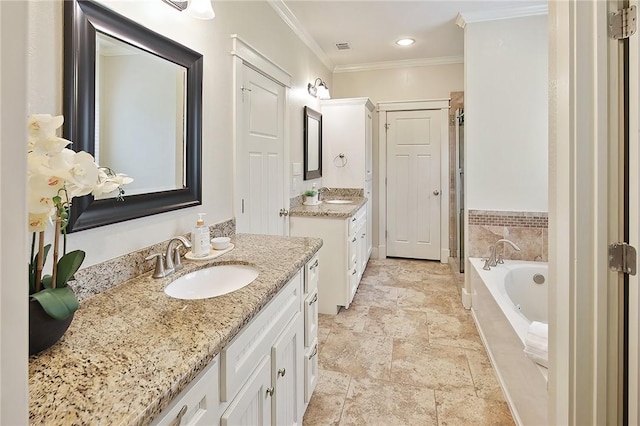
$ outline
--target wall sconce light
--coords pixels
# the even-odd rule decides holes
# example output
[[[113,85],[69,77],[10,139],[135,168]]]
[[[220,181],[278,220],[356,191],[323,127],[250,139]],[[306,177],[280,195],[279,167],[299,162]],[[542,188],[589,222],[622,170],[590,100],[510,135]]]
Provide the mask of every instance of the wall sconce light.
[[[321,100],[330,99],[330,95],[328,87],[324,81],[320,78],[316,78],[313,84],[308,82],[308,91],[310,95],[316,97]]]
[[[170,0],[162,0],[164,2],[181,11],[185,10],[190,16],[199,19],[207,20],[215,18],[215,13],[212,7],[211,0],[188,0],[184,1]]]

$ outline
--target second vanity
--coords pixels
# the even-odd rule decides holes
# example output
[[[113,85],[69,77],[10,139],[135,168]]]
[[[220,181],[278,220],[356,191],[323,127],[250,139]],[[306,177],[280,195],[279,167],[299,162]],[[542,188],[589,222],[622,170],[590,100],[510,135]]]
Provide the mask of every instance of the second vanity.
[[[299,424],[317,381],[317,285],[319,265],[317,253],[323,242],[315,238],[293,238],[255,235],[236,235],[233,239],[235,249],[219,258],[205,262],[184,261],[185,269],[169,277],[154,280],[149,272],[83,302],[64,338],[51,348],[29,359],[30,424],[124,424],[128,425],[163,424],[237,424],[242,418],[255,425]],[[188,272],[216,264],[249,264],[259,269],[259,275],[252,283],[234,292],[213,299],[185,300],[172,298],[163,293],[167,284]]]
[[[320,313],[327,314],[337,314],[340,306],[349,307],[354,297],[370,256],[371,250],[371,240],[366,236],[371,225],[367,223],[367,198],[359,196],[349,198],[350,203],[340,204],[334,204],[330,202],[324,202],[317,206],[298,206],[290,208],[290,236],[309,236],[322,238],[323,246],[319,253],[319,259],[323,267],[318,287],[318,308]]]

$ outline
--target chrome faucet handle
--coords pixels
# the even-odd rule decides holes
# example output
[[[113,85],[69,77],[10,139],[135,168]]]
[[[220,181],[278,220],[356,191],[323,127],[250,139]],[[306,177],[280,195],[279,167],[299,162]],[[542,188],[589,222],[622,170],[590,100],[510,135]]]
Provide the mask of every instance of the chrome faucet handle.
[[[180,248],[180,246],[176,246],[173,251],[173,265],[174,271],[178,271],[184,268],[184,267],[181,261]]]
[[[155,268],[152,277],[155,278],[162,278],[167,275],[165,270],[164,259],[165,255],[160,253],[155,253],[145,258],[145,260],[151,260],[156,258]]]
[[[485,264],[484,262],[483,270],[487,270],[487,271],[491,270],[489,263],[490,258],[486,258],[488,259],[485,259]]]

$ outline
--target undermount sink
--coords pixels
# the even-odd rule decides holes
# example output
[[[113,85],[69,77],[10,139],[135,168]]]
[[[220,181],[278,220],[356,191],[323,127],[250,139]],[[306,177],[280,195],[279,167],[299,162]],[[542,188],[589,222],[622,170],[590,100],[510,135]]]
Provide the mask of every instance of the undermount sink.
[[[224,264],[210,267],[194,271],[177,279],[169,284],[164,291],[167,295],[175,298],[189,300],[210,298],[223,295],[234,291],[244,287],[254,281],[257,277],[259,272],[257,268],[247,265],[232,264],[228,265]]]
[[[338,199],[334,199],[332,200],[323,200],[324,203],[333,204],[350,204],[354,202],[351,200]]]

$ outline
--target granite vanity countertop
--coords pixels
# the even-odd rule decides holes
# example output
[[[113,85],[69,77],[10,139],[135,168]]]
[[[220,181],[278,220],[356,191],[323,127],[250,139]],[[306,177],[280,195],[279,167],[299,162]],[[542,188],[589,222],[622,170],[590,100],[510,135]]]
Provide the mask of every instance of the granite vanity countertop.
[[[221,350],[273,297],[322,246],[322,240],[315,238],[285,237],[239,234],[232,238],[235,248],[221,257],[205,262],[184,261],[185,268],[174,275],[161,279],[153,279],[150,272],[128,281],[83,302],[63,339],[47,350],[29,358],[29,403],[31,424],[64,425],[108,424],[113,425],[144,425],[149,423]],[[244,263],[260,268],[258,278],[248,286],[228,294],[211,299],[187,300],[173,299],[163,292],[167,284],[186,273],[212,265],[226,263]]]
[[[289,215],[292,216],[317,217],[347,218],[353,216],[367,201],[367,197],[342,197],[339,199],[347,199],[352,201],[352,203],[346,204],[333,204],[322,202],[318,205],[312,206],[301,205],[290,208]]]

